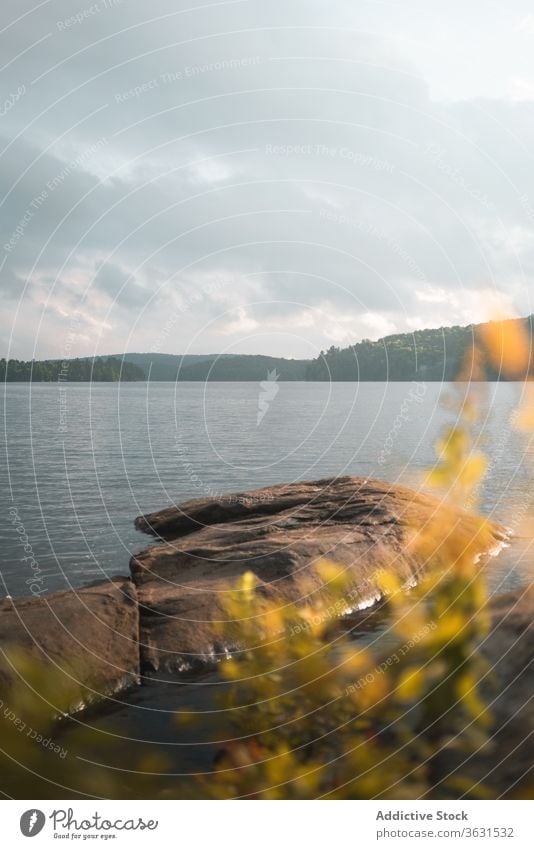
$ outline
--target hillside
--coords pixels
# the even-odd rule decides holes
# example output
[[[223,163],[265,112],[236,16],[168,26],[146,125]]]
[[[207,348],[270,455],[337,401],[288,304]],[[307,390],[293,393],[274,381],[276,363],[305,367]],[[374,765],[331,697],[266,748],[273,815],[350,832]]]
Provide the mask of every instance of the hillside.
[[[178,372],[190,365],[209,360],[213,360],[216,356],[215,354],[207,355],[178,355],[148,352],[144,353],[114,354],[110,356],[118,360],[124,360],[140,368],[143,373],[142,379],[149,379],[153,381],[176,381]]]
[[[146,378],[155,381],[259,381],[264,380],[268,371],[276,370],[281,381],[305,380],[306,369],[311,361],[305,360],[297,360],[259,355],[178,355],[145,353],[121,354],[112,356],[127,361],[143,369]]]
[[[343,349],[331,347],[308,365],[306,372],[306,381],[409,381],[414,380],[437,381],[450,381],[457,377],[467,354],[472,350],[474,341],[481,338],[481,331],[487,324],[446,327],[416,331],[412,333],[394,334],[375,341],[365,340]],[[524,325],[532,340],[534,316],[524,319],[510,320],[510,324],[518,323]],[[487,380],[499,380],[498,370],[486,367]]]
[[[180,371],[179,380],[186,381],[261,381],[266,379],[267,373],[275,371],[280,381],[302,381],[306,379],[306,371],[311,362],[306,360],[295,360],[257,355],[241,355],[233,357],[211,359],[184,366]]]

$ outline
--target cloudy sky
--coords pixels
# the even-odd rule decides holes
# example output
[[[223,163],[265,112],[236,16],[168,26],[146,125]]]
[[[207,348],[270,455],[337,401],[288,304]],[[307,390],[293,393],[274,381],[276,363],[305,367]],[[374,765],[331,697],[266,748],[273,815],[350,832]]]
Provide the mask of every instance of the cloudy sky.
[[[530,314],[534,255],[534,17],[530,2],[395,0],[239,0],[212,3],[201,0],[40,0],[3,0],[0,15],[1,71],[0,122],[2,355],[23,358],[155,350],[172,353],[241,352],[311,357],[324,347],[405,330],[484,320],[503,308],[519,314]]]

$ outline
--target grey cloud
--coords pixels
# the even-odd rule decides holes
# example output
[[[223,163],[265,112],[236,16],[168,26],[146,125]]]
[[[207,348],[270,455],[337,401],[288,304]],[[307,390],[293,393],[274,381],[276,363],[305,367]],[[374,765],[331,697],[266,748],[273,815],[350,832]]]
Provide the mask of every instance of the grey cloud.
[[[460,95],[455,63],[434,69],[427,52],[442,49],[437,26],[408,3],[384,21],[377,4],[263,1],[257,0],[183,12],[168,0],[151,10],[143,4],[124,2],[62,25],[77,12],[67,0],[41,6],[8,31],[6,91],[25,91],[0,118],[0,151],[17,132],[21,137],[0,155],[2,288],[13,296],[21,280],[30,279],[27,312],[21,312],[13,337],[26,345],[31,300],[50,293],[50,310],[41,326],[40,344],[52,356],[61,316],[82,300],[87,317],[103,328],[99,344],[116,351],[121,340],[138,349],[146,348],[167,313],[186,301],[187,315],[177,320],[179,344],[185,346],[208,323],[194,344],[211,351],[220,349],[218,330],[208,322],[228,309],[274,328],[292,317],[305,326],[307,310],[329,310],[333,324],[308,323],[309,342],[323,347],[322,334],[371,331],[373,324],[403,330],[414,320],[432,322],[432,298],[443,289],[439,323],[472,320],[470,292],[513,289],[518,310],[529,313],[534,228],[533,101],[513,101],[502,92],[491,99],[478,68],[466,81],[467,96]],[[524,51],[526,33],[517,36],[518,10],[500,10],[504,51],[517,42],[523,76],[534,73]],[[489,65],[497,27],[489,20],[479,33],[479,63]],[[32,8],[25,0],[6,3],[6,20]],[[215,294],[201,293],[206,279],[232,280]],[[458,8],[458,26],[470,26],[474,12]],[[45,190],[48,195],[36,209],[31,205]],[[436,19],[449,26],[438,9]]]
[[[109,296],[113,302],[131,309],[136,309],[146,304],[150,296],[149,292],[132,279],[131,274],[112,264],[103,262],[98,264],[92,286]]]

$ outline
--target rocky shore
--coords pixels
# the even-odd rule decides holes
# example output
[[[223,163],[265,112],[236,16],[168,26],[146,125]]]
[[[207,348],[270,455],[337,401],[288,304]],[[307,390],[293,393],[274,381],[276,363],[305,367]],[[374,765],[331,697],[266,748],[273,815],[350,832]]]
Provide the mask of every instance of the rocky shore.
[[[45,673],[48,668],[80,692],[71,705],[73,711],[100,697],[116,694],[145,683],[209,667],[234,647],[220,644],[220,622],[225,616],[222,599],[247,570],[255,573],[260,594],[281,603],[304,603],[316,593],[328,600],[329,591],[316,565],[325,557],[345,566],[348,580],[347,607],[340,614],[372,606],[381,596],[376,574],[386,565],[406,587],[413,586],[429,564],[406,543],[410,530],[430,527],[438,514],[448,531],[476,541],[480,526],[475,516],[445,507],[435,499],[400,486],[354,477],[344,477],[272,487],[215,498],[198,499],[136,519],[137,528],[155,537],[155,542],[130,559],[130,577],[119,577],[77,590],[56,593],[40,598],[6,599],[0,601],[0,688],[5,689],[19,674],[16,661],[17,652],[29,653]],[[496,598],[491,602],[492,632],[481,647],[492,669],[486,686],[496,719],[496,738],[509,754],[504,765],[511,778],[527,768],[532,748],[521,743],[533,730],[533,710],[529,710],[533,682],[534,590],[523,589]],[[493,526],[490,535],[490,549],[503,544],[504,529]],[[487,535],[477,553],[489,553]],[[239,630],[235,628],[235,644],[239,646]]]
[[[39,598],[5,599],[0,602],[0,647],[22,649],[44,665],[49,665],[87,693],[110,695],[139,683],[141,677],[189,672],[225,657],[232,646],[219,644],[218,626],[225,617],[222,600],[247,569],[255,573],[260,594],[278,601],[304,603],[317,593],[329,597],[316,565],[325,557],[346,566],[348,587],[346,612],[370,606],[381,597],[376,574],[386,564],[406,586],[414,585],[426,564],[409,550],[406,539],[409,528],[425,528],[437,514],[450,525],[450,532],[472,538],[478,534],[478,524],[470,514],[445,508],[437,500],[400,486],[350,476],[277,486],[225,496],[194,500],[136,519],[137,528],[156,537],[157,541],[130,559],[131,577],[120,577],[81,589],[50,594]],[[6,662],[0,664],[0,683],[15,674]],[[496,546],[503,540],[503,530],[495,526],[492,539]],[[240,643],[237,627],[234,642]]]

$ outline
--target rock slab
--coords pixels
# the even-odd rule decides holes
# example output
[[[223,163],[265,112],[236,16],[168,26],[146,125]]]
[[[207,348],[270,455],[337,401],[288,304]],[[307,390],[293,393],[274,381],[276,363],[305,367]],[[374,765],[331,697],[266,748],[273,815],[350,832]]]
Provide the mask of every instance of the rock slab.
[[[139,682],[139,652],[138,648],[139,626],[138,604],[134,584],[127,578],[115,578],[80,589],[54,593],[38,598],[4,599],[0,601],[0,685],[4,694],[14,683],[20,685],[26,674],[26,660],[35,661],[35,671],[41,674],[44,681],[52,679],[59,690],[74,694],[73,708],[82,707],[94,698],[115,693]]]
[[[148,673],[186,671],[223,657],[235,646],[221,643],[219,635],[227,617],[224,604],[227,594],[246,571],[254,572],[259,593],[280,604],[305,603],[316,595],[329,596],[317,565],[326,558],[345,566],[349,578],[347,610],[367,607],[380,597],[377,575],[386,565],[404,585],[413,585],[427,566],[424,556],[415,554],[408,544],[408,533],[430,527],[439,515],[440,527],[471,542],[480,534],[480,522],[471,514],[445,507],[439,500],[398,485],[348,476],[271,487],[227,496],[198,499],[136,519],[137,528],[158,538],[158,542],[132,558],[130,566],[140,605],[141,668]],[[494,528],[491,538],[494,546],[504,539],[502,529]],[[235,645],[239,645],[238,627],[235,628]]]

